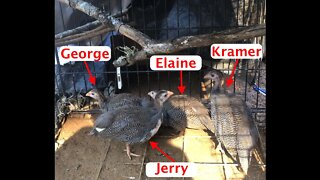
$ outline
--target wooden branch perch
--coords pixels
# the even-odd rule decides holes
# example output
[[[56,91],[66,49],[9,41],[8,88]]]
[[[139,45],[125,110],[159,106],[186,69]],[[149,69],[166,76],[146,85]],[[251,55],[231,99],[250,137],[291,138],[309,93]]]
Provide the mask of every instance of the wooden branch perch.
[[[110,28],[105,28],[100,26],[100,27],[97,28],[90,31],[89,31],[82,33],[73,35],[57,40],[56,39],[55,45],[57,46],[61,46],[70,44],[79,42],[83,40],[87,39],[112,31],[112,29]]]
[[[118,67],[126,65],[131,65],[138,61],[144,60],[152,55],[159,54],[168,54],[180,51],[186,49],[190,48],[210,46],[211,44],[218,43],[229,43],[260,36],[264,36],[266,32],[265,24],[257,25],[249,27],[241,27],[227,30],[215,33],[205,34],[193,36],[185,36],[175,39],[171,41],[167,41],[154,43],[148,43],[142,46],[142,50],[139,51],[130,56],[126,56],[125,58],[119,58],[113,62],[114,66]]]
[[[91,33],[93,33],[101,30],[105,28],[105,27],[106,26],[103,25],[99,26],[96,28],[92,30],[86,31],[81,33],[70,35],[60,39],[56,39],[55,41],[56,43],[61,42],[67,40],[75,39],[76,38],[87,35]]]
[[[83,33],[82,32],[90,30],[92,28],[94,28],[102,24],[97,20],[86,24],[82,26],[77,27],[77,28],[65,31],[55,35],[55,38],[56,40],[61,39],[68,36],[79,33]]]
[[[117,31],[121,34],[131,39],[136,42],[141,46],[145,46],[149,43],[154,43],[154,41],[149,37],[143,33],[122,22],[114,17],[113,16],[109,16],[105,14],[100,10],[96,7],[89,3],[82,0],[58,0],[72,7],[73,8],[83,12],[92,17],[95,18],[108,27],[112,28]]]
[[[101,25],[101,22],[97,20],[86,24],[82,26],[80,26],[74,29],[68,30],[55,35],[55,38],[56,40],[61,39],[65,37],[80,33],[87,31],[96,27],[99,25]],[[120,12],[115,13],[117,14],[111,15],[114,17],[120,17],[124,15],[128,12],[128,9],[126,9]]]
[[[117,67],[121,66],[134,64],[135,62],[147,59],[150,56],[156,54],[167,54],[179,51],[184,49],[197,47],[201,47],[208,46],[214,43],[227,43],[265,35],[266,31],[265,28],[265,24],[257,25],[249,27],[244,27],[236,28],[219,32],[194,36],[186,36],[175,39],[171,41],[157,42],[149,37],[143,33],[137,30],[115,18],[104,14],[96,7],[89,3],[82,0],[59,0],[62,2],[68,4],[75,9],[77,9],[99,20],[104,25],[117,31],[121,34],[131,39],[139,44],[143,48],[139,51],[133,51],[127,52],[125,57],[122,56],[112,63]]]

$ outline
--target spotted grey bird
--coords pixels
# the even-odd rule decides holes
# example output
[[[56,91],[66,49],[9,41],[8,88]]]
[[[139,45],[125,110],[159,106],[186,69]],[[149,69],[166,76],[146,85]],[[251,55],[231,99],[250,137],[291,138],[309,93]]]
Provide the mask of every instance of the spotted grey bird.
[[[251,158],[253,149],[254,149],[257,142],[258,133],[256,128],[255,128],[250,110],[240,96],[226,93],[225,86],[223,82],[224,74],[220,71],[215,69],[205,74],[204,79],[211,79],[213,84],[210,100],[211,106],[211,117],[214,123],[215,129],[215,134],[219,142],[219,148],[223,147],[231,156],[233,160],[240,163],[242,171],[246,174],[247,173]]]
[[[197,99],[186,95],[172,95],[163,105],[163,126],[168,126],[173,128],[180,133],[184,131],[186,128],[208,130],[212,131],[214,133],[213,121],[210,118],[208,109]],[[154,94],[157,92],[151,92],[150,96],[154,98]]]
[[[103,110],[111,111],[125,106],[127,107],[138,106],[146,106],[149,104],[153,104],[146,97],[140,98],[139,96],[129,93],[125,93],[115,94],[114,89],[111,82],[105,89],[103,93],[101,92],[97,89],[93,89],[86,93],[86,96],[90,97],[98,101],[98,103],[99,107]]]
[[[95,123],[90,135],[96,134],[102,137],[112,139],[126,143],[126,149],[128,157],[131,159],[131,156],[140,156],[136,154],[133,154],[130,150],[130,145],[132,144],[143,143],[147,141],[156,134],[160,127],[162,123],[162,113],[161,109],[163,104],[173,93],[170,91],[163,90],[156,93],[155,99],[152,105],[148,104],[147,105],[139,106],[128,107],[126,106],[115,109],[111,111],[107,111],[102,114],[96,119]]]

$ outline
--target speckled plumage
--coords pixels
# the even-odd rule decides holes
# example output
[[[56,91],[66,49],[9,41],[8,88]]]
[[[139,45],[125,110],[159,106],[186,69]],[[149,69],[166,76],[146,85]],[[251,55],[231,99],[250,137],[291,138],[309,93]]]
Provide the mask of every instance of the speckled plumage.
[[[253,148],[254,148],[257,141],[258,134],[257,130],[254,126],[252,116],[250,111],[240,96],[233,95],[227,94],[222,90],[221,83],[223,76],[222,72],[217,70],[213,70],[205,75],[205,78],[212,79],[214,84],[211,94],[211,117],[214,123],[215,129],[215,134],[218,140],[231,156],[235,162],[238,160],[244,173],[247,174],[248,168],[249,166]]]
[[[99,106],[102,110],[111,111],[115,110],[122,107],[128,107],[143,106],[147,106],[153,104],[145,97],[141,98],[133,94],[128,93],[114,94],[109,95],[111,96],[105,97],[99,90],[95,89],[93,89],[87,93],[86,96],[92,97],[92,98],[97,100],[99,104]]]
[[[172,127],[178,131],[183,131],[187,128],[198,129],[204,129],[202,130],[208,129],[214,132],[213,121],[210,119],[208,109],[200,102],[196,98],[190,97],[186,95],[173,95],[169,100],[164,103],[163,108],[163,113],[164,118],[163,125]]]
[[[102,113],[96,120],[93,128],[90,134],[97,134],[102,137],[106,138],[110,138],[118,141],[125,142],[127,146],[127,154],[131,160],[131,155],[136,155],[132,153],[131,154],[129,145],[132,144],[141,143],[145,142],[155,135],[160,127],[162,122],[162,113],[161,109],[163,104],[173,93],[169,91],[163,91],[157,94],[158,98],[155,99],[153,103],[148,103],[151,101],[146,101],[142,100],[140,106],[122,106],[118,108]]]
[[[113,111],[109,111],[105,113],[98,117],[95,123],[95,128],[99,128],[103,129],[99,134],[101,137],[110,138],[123,142],[126,142],[130,144],[142,143],[148,140],[152,137],[150,131],[157,125],[158,121],[161,121],[161,112],[154,107],[125,107],[123,108],[117,109]]]
[[[111,97],[107,99],[107,104],[106,108],[109,110],[112,110],[117,109],[117,108],[126,106],[127,107],[141,106],[143,105],[143,101],[147,101],[147,99],[144,99],[132,94],[126,93],[120,93],[122,94],[117,94],[113,96],[109,96]]]

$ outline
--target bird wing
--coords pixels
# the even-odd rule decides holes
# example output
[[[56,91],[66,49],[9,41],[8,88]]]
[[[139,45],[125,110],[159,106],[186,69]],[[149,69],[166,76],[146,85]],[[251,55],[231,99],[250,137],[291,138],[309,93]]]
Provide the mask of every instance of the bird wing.
[[[114,121],[115,120],[113,112],[107,111],[109,112],[106,112],[100,115],[96,120],[94,124],[94,127],[97,128],[106,128],[110,126]]]
[[[119,108],[126,107],[137,106],[141,106],[141,98],[135,95],[127,93],[120,93],[122,94],[117,94],[109,98],[108,103],[108,110],[115,110]]]
[[[115,118],[116,119],[112,125],[105,131],[108,133],[108,137],[111,137],[117,140],[130,143],[130,144],[140,142],[145,138],[146,134],[150,132],[155,125],[151,118],[159,112],[152,108],[132,107],[127,107],[116,110],[115,113],[116,113]]]
[[[231,107],[230,106],[230,99],[224,95],[217,95],[210,97],[213,98],[211,106],[212,110],[212,116],[214,123],[217,138],[222,145],[224,146],[227,151],[232,157],[234,161],[236,161],[237,155],[237,132],[238,122],[234,119]]]
[[[221,94],[218,94],[211,97],[212,99],[211,103],[212,117],[214,121],[216,128],[216,134],[218,139],[226,149],[228,153],[232,156],[233,160],[239,159],[242,168],[246,173],[248,168],[252,148],[255,146],[256,139],[257,137],[255,128],[252,120],[252,116],[248,108],[245,104],[241,97],[237,96]]]
[[[235,118],[239,124],[238,125],[238,136],[240,144],[239,145],[239,149],[250,149],[254,147],[256,143],[258,135],[257,129],[254,125],[254,124],[250,108],[248,108],[242,99],[238,96],[233,96],[229,98],[232,104],[232,111],[234,115]]]
[[[169,126],[174,128],[179,131],[180,131],[184,130],[187,126],[187,117],[184,109],[188,106],[184,100],[183,99],[176,96],[172,96],[170,99],[163,104],[163,112],[164,122],[163,122],[165,126]]]
[[[249,166],[252,153],[252,150],[256,144],[258,135],[258,133],[253,121],[252,115],[250,110],[239,96],[235,96],[231,98],[231,102],[233,103],[232,109],[234,114],[235,120],[236,118],[239,123],[238,128],[238,133],[237,137],[238,142],[237,147],[237,152],[238,156],[241,166],[242,170],[247,174],[248,168]]]
[[[209,115],[209,111],[198,99],[191,97],[189,97],[190,106],[192,111],[191,110],[190,116],[194,118],[195,119],[192,119],[193,124],[196,124],[196,127],[199,127],[203,129],[205,128],[209,130],[213,133],[214,133],[214,124],[212,120]],[[188,123],[190,122],[189,120]],[[188,125],[189,127],[189,124]]]
[[[184,128],[189,127],[187,128],[202,129],[209,129],[213,132],[214,132],[213,123],[209,116],[209,113],[207,108],[200,102],[195,98],[184,95],[176,95],[172,97],[165,103],[163,108],[165,113],[164,114],[164,120],[165,118],[164,124],[173,127],[178,130],[184,130]]]

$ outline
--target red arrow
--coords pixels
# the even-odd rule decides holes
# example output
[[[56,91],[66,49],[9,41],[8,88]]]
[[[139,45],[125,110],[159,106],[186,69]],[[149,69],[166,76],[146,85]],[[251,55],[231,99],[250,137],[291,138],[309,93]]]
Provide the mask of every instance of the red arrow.
[[[183,94],[185,90],[185,88],[187,87],[183,86],[183,75],[181,70],[180,73],[180,86],[178,86],[178,91],[179,89],[180,94]]]
[[[85,65],[89,75],[89,82],[90,82],[94,85],[96,85],[96,77],[91,74],[89,67],[86,61],[83,61]]]
[[[226,78],[226,86],[229,87],[233,82],[233,78],[235,71],[236,68],[238,64],[239,60],[240,59],[237,59],[233,67],[232,73],[231,74],[227,80]]]
[[[175,160],[167,154],[161,150],[158,146],[158,143],[156,142],[151,141],[149,142],[152,148],[152,149],[156,149],[155,148],[161,153],[169,159],[170,161],[175,162]]]

